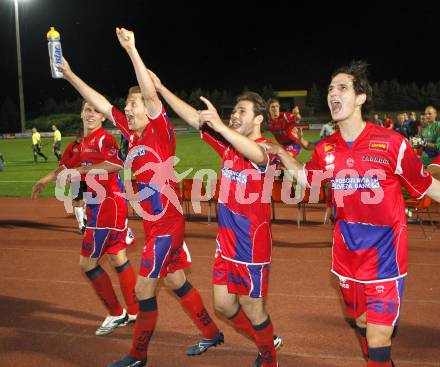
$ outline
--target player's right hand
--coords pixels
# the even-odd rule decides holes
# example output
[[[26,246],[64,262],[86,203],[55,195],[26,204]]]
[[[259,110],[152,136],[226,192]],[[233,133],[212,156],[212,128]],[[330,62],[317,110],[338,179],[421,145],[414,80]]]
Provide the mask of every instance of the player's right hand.
[[[147,70],[154,85],[157,91],[161,91],[160,90],[163,86],[160,80],[154,72],[149,69],[147,69]]]
[[[56,67],[62,69],[63,73],[63,77],[66,79],[68,79],[73,73],[68,62],[67,61],[63,56],[62,58],[62,62],[61,64],[57,64]]]
[[[134,32],[133,32],[121,27],[122,28],[116,28],[116,34],[119,41],[122,47],[127,50],[129,49],[133,49],[135,46],[135,41]]]
[[[39,193],[43,191],[45,187],[45,184],[43,182],[39,181],[33,186],[32,190],[31,199],[37,199]]]

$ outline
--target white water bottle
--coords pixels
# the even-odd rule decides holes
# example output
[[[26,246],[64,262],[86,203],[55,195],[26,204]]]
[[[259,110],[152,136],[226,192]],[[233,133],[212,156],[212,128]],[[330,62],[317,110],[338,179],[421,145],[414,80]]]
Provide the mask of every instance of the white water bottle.
[[[50,65],[52,78],[63,78],[63,73],[62,69],[56,67],[57,64],[62,64],[62,51],[59,32],[56,31],[54,27],[50,27],[50,29],[47,34],[48,44],[48,48],[50,61]]]

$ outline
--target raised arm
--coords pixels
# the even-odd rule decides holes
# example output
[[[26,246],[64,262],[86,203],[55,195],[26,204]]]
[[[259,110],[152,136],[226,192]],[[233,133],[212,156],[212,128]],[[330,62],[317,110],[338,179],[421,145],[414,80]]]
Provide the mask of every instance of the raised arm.
[[[161,103],[156,91],[156,89],[150,75],[143,62],[135,46],[135,40],[134,33],[124,28],[116,28],[116,35],[121,45],[126,51],[132,62],[138,83],[141,89],[143,97],[144,98],[149,116],[157,116],[161,111]]]
[[[226,126],[221,119],[212,103],[204,97],[199,97],[206,105],[208,110],[201,111],[199,117],[201,124],[206,124],[221,135],[239,152],[248,159],[258,165],[265,165],[268,161],[268,157],[263,148],[254,141]]]
[[[102,95],[96,91],[88,85],[75,74],[71,69],[69,64],[66,59],[63,58],[63,64],[56,65],[63,70],[63,74],[64,78],[72,85],[85,100],[94,106],[97,110],[105,115],[108,119],[112,118],[111,112],[112,106],[110,102]]]
[[[201,128],[200,127],[199,118],[199,112],[191,106],[182,100],[174,94],[163,85],[158,77],[150,70],[148,70],[157,92],[160,94],[175,112],[182,119],[191,126],[197,129]]]

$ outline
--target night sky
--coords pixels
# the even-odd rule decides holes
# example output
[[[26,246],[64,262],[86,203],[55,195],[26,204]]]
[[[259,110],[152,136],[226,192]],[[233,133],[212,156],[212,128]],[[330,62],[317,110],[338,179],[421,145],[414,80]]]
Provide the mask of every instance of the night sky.
[[[440,35],[439,6],[431,2],[416,1],[410,7],[402,2],[346,1],[330,1],[323,5],[316,1],[252,2],[204,1],[206,2],[129,0],[122,1],[82,0],[24,0],[19,4],[23,70],[26,111],[37,111],[50,95],[57,100],[73,99],[78,96],[65,80],[51,80],[49,69],[46,34],[52,24],[61,34],[64,54],[77,74],[101,92],[112,97],[125,95],[128,88],[135,83],[134,74],[128,58],[114,35],[115,26],[124,26],[135,31],[137,47],[146,64],[173,90],[214,89],[226,89],[238,94],[246,85],[249,89],[258,90],[269,83],[277,90],[310,88],[312,81],[324,85],[334,69],[354,59],[367,59],[370,65],[370,77],[372,81],[397,79],[402,82],[415,82],[419,84],[440,80],[440,58],[435,55]],[[18,106],[17,67],[13,0],[0,0],[0,40],[2,47],[0,61],[2,88],[0,103],[8,94]]]

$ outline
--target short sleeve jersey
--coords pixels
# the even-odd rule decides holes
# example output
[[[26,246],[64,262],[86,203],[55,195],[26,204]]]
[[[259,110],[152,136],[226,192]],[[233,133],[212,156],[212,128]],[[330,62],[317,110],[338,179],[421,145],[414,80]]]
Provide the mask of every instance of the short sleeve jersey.
[[[278,143],[282,145],[297,144],[301,143],[292,135],[291,130],[296,126],[297,122],[297,117],[289,112],[280,112],[279,116],[276,118],[269,117],[269,131],[271,131]]]
[[[217,242],[222,257],[231,261],[248,264],[262,264],[271,262],[272,241],[270,223],[270,187],[265,186],[265,176],[270,169],[274,170],[278,167],[279,162],[276,156],[270,155],[267,166],[259,167],[247,159],[235,149],[218,134],[205,125],[202,130],[202,139],[213,147],[222,159],[222,163],[219,182],[218,221],[218,229]],[[259,138],[255,142],[262,142],[269,141],[265,138]]]
[[[61,140],[61,132],[59,130],[55,130],[54,135],[54,142],[62,141]]]
[[[94,198],[98,195],[102,197],[99,203],[86,202],[91,213],[91,217],[87,224],[88,228],[107,228],[121,230],[126,229],[126,221],[127,207],[125,199],[123,186],[118,172],[107,173],[107,178],[97,175],[90,177],[93,181],[91,182],[88,175],[82,178],[87,180],[87,191],[91,193]],[[80,150],[79,154],[74,155],[65,164],[66,168],[74,168],[80,166],[89,166],[103,162],[107,162],[122,168],[123,164],[118,155],[118,147],[113,136],[105,131],[103,128],[99,128],[84,138],[80,146]]]
[[[164,108],[162,107],[161,111],[155,118],[149,118],[149,123],[143,131],[140,137],[134,131],[129,130],[127,118],[121,111],[114,107],[112,109],[114,125],[119,128],[123,135],[129,142],[129,152],[125,161],[125,166],[130,168],[136,179],[138,189],[147,194],[142,196],[141,199],[145,196],[142,206],[145,211],[152,215],[157,215],[166,210],[165,215],[180,215],[181,210],[179,192],[179,187],[174,172],[174,158],[176,146],[176,140],[174,128],[168,117]]]
[[[336,222],[334,233],[332,271],[340,276],[357,281],[366,282],[395,279],[406,275],[408,253],[405,209],[401,186],[405,187],[413,197],[421,198],[432,183],[432,176],[425,171],[406,138],[395,132],[368,122],[359,137],[349,146],[338,132],[321,141],[316,147],[311,160],[305,167],[305,173],[309,186],[319,185],[321,173],[331,182],[333,201],[336,206]]]
[[[32,134],[32,144],[35,145],[41,144],[41,137],[40,133],[37,132]]]

